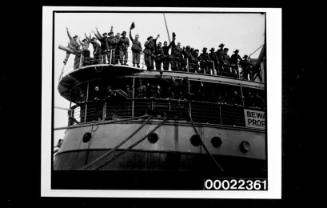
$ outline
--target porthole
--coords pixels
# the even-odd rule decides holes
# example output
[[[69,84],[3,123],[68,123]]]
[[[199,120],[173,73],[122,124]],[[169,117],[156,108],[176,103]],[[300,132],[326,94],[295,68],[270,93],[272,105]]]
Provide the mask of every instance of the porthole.
[[[245,153],[249,152],[250,148],[250,143],[247,141],[243,141],[241,142],[239,147],[241,152],[244,153]]]
[[[152,134],[148,135],[148,138],[147,138],[149,142],[153,144],[157,142],[159,138],[157,134],[155,133],[150,133]]]
[[[213,137],[211,140],[211,143],[213,147],[218,148],[222,145],[222,141],[221,138],[216,136],[217,137]]]
[[[82,141],[85,143],[89,142],[92,136],[93,135],[89,132],[86,132],[83,136]]]
[[[201,144],[201,140],[199,135],[193,135],[190,139],[191,144],[194,146],[199,146]]]

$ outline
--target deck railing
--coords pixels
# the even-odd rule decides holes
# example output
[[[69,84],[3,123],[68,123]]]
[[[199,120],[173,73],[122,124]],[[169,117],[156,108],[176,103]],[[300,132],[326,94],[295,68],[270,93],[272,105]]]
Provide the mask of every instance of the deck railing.
[[[183,69],[175,70],[173,71],[178,71],[201,74],[215,76],[221,76],[228,77],[236,79],[251,81],[258,82],[263,82],[263,80],[254,79],[255,74],[249,74],[245,76],[241,67],[239,66],[233,70],[231,66],[226,69],[222,70],[221,66],[217,66],[213,63],[209,64],[208,69],[195,72],[192,68],[187,58],[185,67]],[[82,53],[74,62],[74,70],[78,70],[79,68],[84,67],[90,65],[104,64],[121,65],[118,55],[112,57],[109,51],[106,55],[101,55],[97,58],[91,57],[84,57]],[[145,70],[147,70],[144,60],[144,55],[142,52],[140,55],[140,63],[138,68]],[[133,67],[132,53],[129,50],[126,64],[131,67]],[[168,71],[172,71],[171,67],[171,63],[169,63]],[[154,61],[154,70],[158,70]],[[196,64],[200,69],[200,61]],[[163,63],[161,63],[161,70],[163,70]],[[125,59],[121,61],[125,64]],[[261,75],[262,79],[265,76]],[[137,67],[137,65],[134,66]]]
[[[133,118],[145,115],[152,115],[158,118],[167,117],[176,120],[184,120],[188,121],[191,119],[195,122],[201,123],[218,124],[236,126],[245,126],[244,109],[246,107],[239,105],[233,105],[215,102],[195,101],[180,100],[176,99],[152,98],[134,98],[136,99],[114,100],[115,99],[107,100],[103,100],[86,102],[75,105],[71,108],[70,121],[69,125],[72,125],[76,123],[83,123],[95,121],[112,120],[118,119]],[[263,109],[258,109],[254,108],[254,109],[263,111]]]

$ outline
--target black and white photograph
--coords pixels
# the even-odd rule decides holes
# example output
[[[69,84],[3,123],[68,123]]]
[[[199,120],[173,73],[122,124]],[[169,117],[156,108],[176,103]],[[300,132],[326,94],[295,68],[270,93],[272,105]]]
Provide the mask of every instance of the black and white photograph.
[[[42,37],[42,117],[41,172],[41,195],[46,196],[91,197],[202,198],[281,198],[281,10],[277,8],[239,8],[125,7],[55,7],[47,6],[43,8]]]

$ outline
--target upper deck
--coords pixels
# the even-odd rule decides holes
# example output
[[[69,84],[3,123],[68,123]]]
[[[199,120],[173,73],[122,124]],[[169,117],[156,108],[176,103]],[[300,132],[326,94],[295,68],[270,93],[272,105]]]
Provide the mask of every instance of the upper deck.
[[[151,114],[171,117],[176,120],[187,120],[190,116],[194,122],[228,125],[230,126],[249,127],[246,123],[247,119],[247,112],[253,113],[254,112],[263,115],[266,108],[265,101],[265,87],[264,83],[242,80],[230,77],[209,75],[179,71],[149,71],[133,67],[121,65],[99,64],[81,67],[65,75],[59,82],[58,89],[61,95],[71,102],[76,104],[71,107],[69,114],[70,121],[73,117],[74,122],[85,123],[94,121],[111,120],[129,118]]]
[[[79,89],[81,85],[98,80],[115,79],[120,79],[124,77],[135,78],[140,78],[181,79],[186,79],[190,81],[196,81],[204,83],[209,83],[241,87],[254,88],[252,89],[264,90],[264,83],[260,82],[250,81],[219,75],[213,75],[194,73],[182,71],[150,71],[134,67],[122,65],[102,64],[97,64],[95,65],[90,65],[81,67],[67,74],[59,81],[58,90],[61,95],[68,100],[74,102],[75,100],[73,94],[76,94]]]

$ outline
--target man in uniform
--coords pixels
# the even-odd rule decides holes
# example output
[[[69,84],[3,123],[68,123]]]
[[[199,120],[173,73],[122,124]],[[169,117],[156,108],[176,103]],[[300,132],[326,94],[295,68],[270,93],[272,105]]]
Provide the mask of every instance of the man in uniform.
[[[221,74],[223,70],[224,56],[224,44],[222,43],[218,46],[219,48],[216,53],[217,54],[218,62],[218,71],[217,69],[218,73],[220,73]]]
[[[75,51],[74,66],[73,68],[75,69],[79,69],[77,68],[81,67],[81,55],[82,53],[81,49],[77,49],[79,50]]]
[[[128,97],[128,98],[132,98],[133,96],[133,91],[129,84],[126,84],[125,89],[126,93]]]
[[[246,94],[245,98],[244,102],[245,101],[246,108],[247,107],[256,107],[255,97],[253,93],[249,90]]]
[[[69,42],[67,48],[68,48],[74,52],[77,53],[80,51],[80,46],[78,42],[78,37],[79,36],[75,35],[72,37],[69,32],[68,28],[66,27],[67,34],[69,38]],[[66,64],[69,58],[71,53],[67,51],[66,52],[66,56],[63,62],[66,66]]]
[[[223,60],[223,64],[224,72],[228,74],[231,74],[230,69],[230,56],[228,54],[229,49],[228,48],[224,48],[223,51],[224,51]]]
[[[190,65],[192,53],[191,52],[191,48],[188,44],[188,47],[187,45],[183,51],[183,68],[187,69],[185,70],[189,72],[190,70]]]
[[[82,61],[83,65],[85,64],[89,64],[90,56],[89,46],[91,41],[91,36],[88,37],[85,33],[84,36],[85,34],[85,40],[84,38],[81,42],[79,39],[79,43],[82,47],[82,55],[83,59]]]
[[[108,36],[107,41],[108,57],[107,55],[108,59],[108,63],[110,64],[114,64],[115,63],[116,53],[116,49],[118,41],[116,39],[114,35],[113,28],[111,25],[111,29],[109,33],[108,32],[109,38]]]
[[[144,52],[144,58],[147,69],[147,70],[151,70],[150,71],[154,69],[154,56],[156,45],[156,41],[159,37],[159,35],[158,34],[156,39],[155,39],[151,36],[148,37],[147,40],[144,45],[145,48],[143,52]]]
[[[164,41],[164,44],[162,48],[163,50],[163,68],[166,72],[167,70],[168,72],[170,59],[169,50],[172,45],[172,43],[171,43],[168,45],[167,41]]]
[[[106,63],[107,53],[107,33],[103,33],[102,36],[98,30],[98,28],[96,28],[96,33],[94,33],[97,39],[100,41],[101,47],[100,63]]]
[[[115,49],[115,55],[114,64],[118,64],[119,60],[119,54],[120,56],[119,51],[119,42],[121,37],[120,33],[116,33],[116,35],[114,39],[115,45],[116,46]]]
[[[123,31],[122,34],[122,36],[120,37],[118,45],[119,49],[119,58],[120,64],[125,65],[127,65],[128,57],[128,50],[127,52],[129,45],[129,40],[126,36],[126,31]]]
[[[146,97],[146,86],[144,85],[142,80],[140,78],[138,86],[136,92],[137,90],[137,97],[144,98]]]
[[[171,55],[171,67],[172,71],[178,71],[176,70],[181,69],[181,63],[183,58],[182,55],[182,50],[180,42],[178,42],[176,46],[175,42],[176,36],[174,32],[173,34],[172,46]]]
[[[250,78],[248,78],[250,71],[250,63],[248,59],[248,55],[244,55],[242,60],[240,61],[240,65],[242,69],[242,74],[243,80],[247,80]]]
[[[161,71],[161,65],[163,61],[164,56],[164,52],[160,41],[157,45],[155,52],[155,66],[157,71]]]
[[[135,24],[133,22],[130,28],[129,35],[129,36],[132,42],[132,49],[131,47],[132,53],[133,66],[134,68],[136,64],[139,69],[140,66],[140,56],[142,49],[141,42],[140,44],[139,38],[139,34],[135,35],[135,39],[132,37],[131,30],[135,28]]]
[[[199,57],[200,63],[201,72],[204,74],[208,74],[210,73],[209,70],[209,66],[210,58],[208,52],[207,54],[207,49],[205,46],[202,51],[202,52]]]
[[[95,120],[102,120],[103,116],[103,106],[104,102],[103,97],[103,93],[99,86],[95,86],[93,92],[91,92],[91,97],[93,97],[92,103],[89,104],[90,108],[95,110],[95,118],[92,119]]]
[[[230,61],[231,65],[231,69],[232,69],[234,75],[238,77],[239,77],[239,69],[238,71],[239,65],[239,61],[243,60],[242,59],[238,53],[239,53],[239,50],[236,49],[234,52],[234,53],[231,57]]]
[[[98,42],[97,42],[95,37],[94,37],[91,39],[91,43],[93,47],[93,55],[95,64],[101,63],[100,57],[102,53],[101,46]]]
[[[217,74],[218,64],[218,58],[214,48],[212,48],[211,47],[209,56],[210,60],[209,69],[212,70],[212,74],[215,75]]]
[[[193,52],[191,58],[190,68],[190,72],[193,72],[200,73],[199,68],[199,51],[200,50],[197,49],[193,50]]]
[[[235,105],[241,106],[242,104],[242,100],[240,95],[237,90],[234,90],[231,97],[231,102],[234,106]]]

